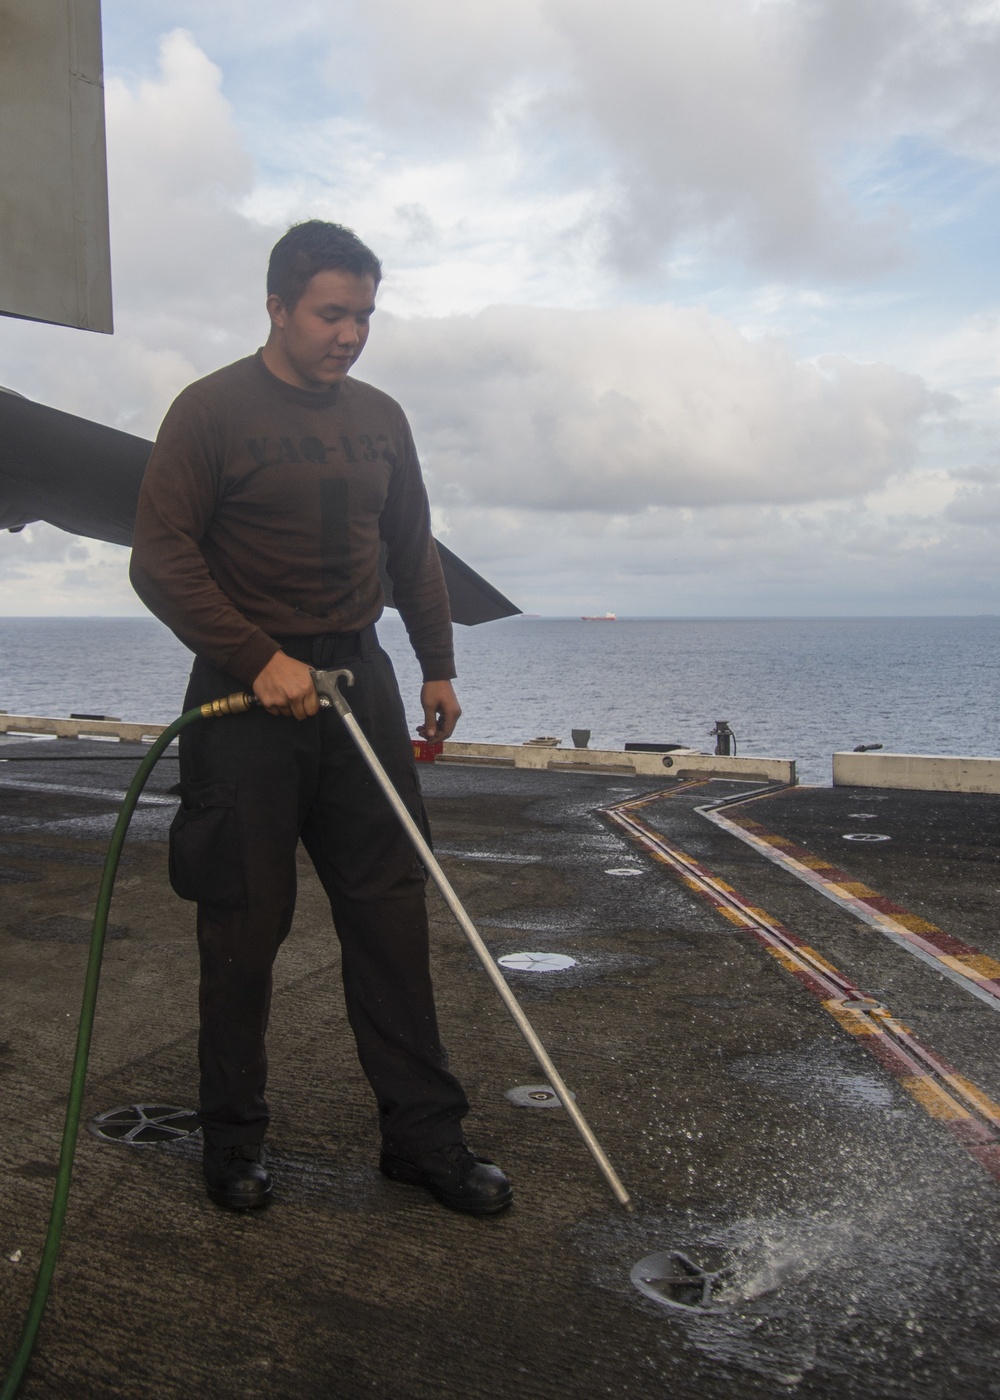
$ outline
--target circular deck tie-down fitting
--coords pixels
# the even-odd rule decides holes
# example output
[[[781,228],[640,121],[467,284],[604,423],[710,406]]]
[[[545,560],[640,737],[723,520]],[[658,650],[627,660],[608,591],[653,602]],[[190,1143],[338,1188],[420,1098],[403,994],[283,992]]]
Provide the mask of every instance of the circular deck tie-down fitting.
[[[724,1310],[724,1300],[719,1297],[732,1274],[731,1268],[708,1270],[699,1265],[680,1250],[657,1252],[637,1262],[630,1271],[631,1282],[643,1294],[661,1305],[691,1313],[717,1313]]]
[[[498,965],[510,970],[535,973],[545,973],[566,970],[577,965],[576,959],[566,955],[542,952],[517,952],[497,958]]]
[[[110,1109],[89,1119],[86,1126],[93,1135],[104,1141],[131,1146],[153,1146],[185,1139],[201,1131],[197,1115],[193,1110],[172,1105],[154,1104],[133,1104]]]
[[[558,1109],[563,1107],[551,1086],[543,1084],[517,1086],[505,1091],[505,1096],[512,1105],[520,1107],[539,1109]],[[572,1093],[571,1097],[575,1099],[576,1095]]]
[[[847,841],[866,843],[885,842],[892,839],[890,835],[876,833],[868,831],[843,834],[841,838]]]

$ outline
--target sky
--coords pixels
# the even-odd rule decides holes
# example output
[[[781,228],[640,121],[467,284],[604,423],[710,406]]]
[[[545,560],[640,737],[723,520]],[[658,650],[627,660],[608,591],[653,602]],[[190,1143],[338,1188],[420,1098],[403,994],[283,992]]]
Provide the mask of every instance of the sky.
[[[381,256],[386,271],[370,341],[354,372],[398,398],[414,426],[439,537],[529,613],[565,615],[612,610],[623,616],[957,615],[1000,612],[1000,267],[996,251],[1000,187],[1000,0],[410,0],[212,0],[104,0],[104,48],[115,324],[112,337],[0,318],[0,383],[39,401],[152,438],[170,401],[188,382],[255,349],[265,339],[264,276],[269,248],[290,223],[314,216],[348,224]],[[37,525],[0,537],[0,614],[141,614],[127,579],[127,551]]]

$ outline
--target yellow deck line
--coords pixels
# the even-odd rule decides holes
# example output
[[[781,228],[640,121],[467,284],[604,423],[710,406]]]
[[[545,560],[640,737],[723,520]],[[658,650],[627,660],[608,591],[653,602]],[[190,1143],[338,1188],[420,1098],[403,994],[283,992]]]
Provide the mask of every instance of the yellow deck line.
[[[879,1062],[921,1109],[934,1120],[961,1126],[989,1141],[989,1132],[1000,1128],[1000,1106],[971,1081],[942,1064],[932,1069],[919,1066],[920,1053],[933,1056],[915,1041],[911,1031],[881,1003],[869,1010],[849,1007],[840,999],[819,997],[820,1003],[837,1024],[854,1037],[883,1041],[899,1064],[913,1064],[912,1073],[893,1072],[878,1056]],[[688,887],[709,897],[715,909],[730,921],[751,931],[755,926],[770,937],[780,937],[781,925],[762,909],[747,904],[733,887],[699,866],[695,860],[631,814],[635,808],[672,795],[669,791],[606,809],[606,815],[641,843],[649,853],[672,869]],[[812,977],[820,970],[851,986],[835,966],[806,945],[765,941],[765,948],[787,971]]]

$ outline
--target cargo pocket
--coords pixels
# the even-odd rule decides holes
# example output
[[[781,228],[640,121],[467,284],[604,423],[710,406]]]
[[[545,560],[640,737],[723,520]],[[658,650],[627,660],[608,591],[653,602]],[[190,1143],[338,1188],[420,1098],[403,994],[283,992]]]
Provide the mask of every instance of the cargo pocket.
[[[235,788],[231,785],[212,782],[198,782],[182,785],[182,805],[171,824],[169,844],[169,878],[174,891],[183,899],[225,907],[240,907],[246,903],[246,889],[239,843]]]

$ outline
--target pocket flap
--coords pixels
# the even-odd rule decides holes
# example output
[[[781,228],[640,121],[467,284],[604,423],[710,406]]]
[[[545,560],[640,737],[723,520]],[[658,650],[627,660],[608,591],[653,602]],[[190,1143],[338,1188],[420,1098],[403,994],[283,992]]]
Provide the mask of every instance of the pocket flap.
[[[181,783],[181,796],[182,808],[188,812],[210,808],[236,808],[236,785],[210,780]]]

